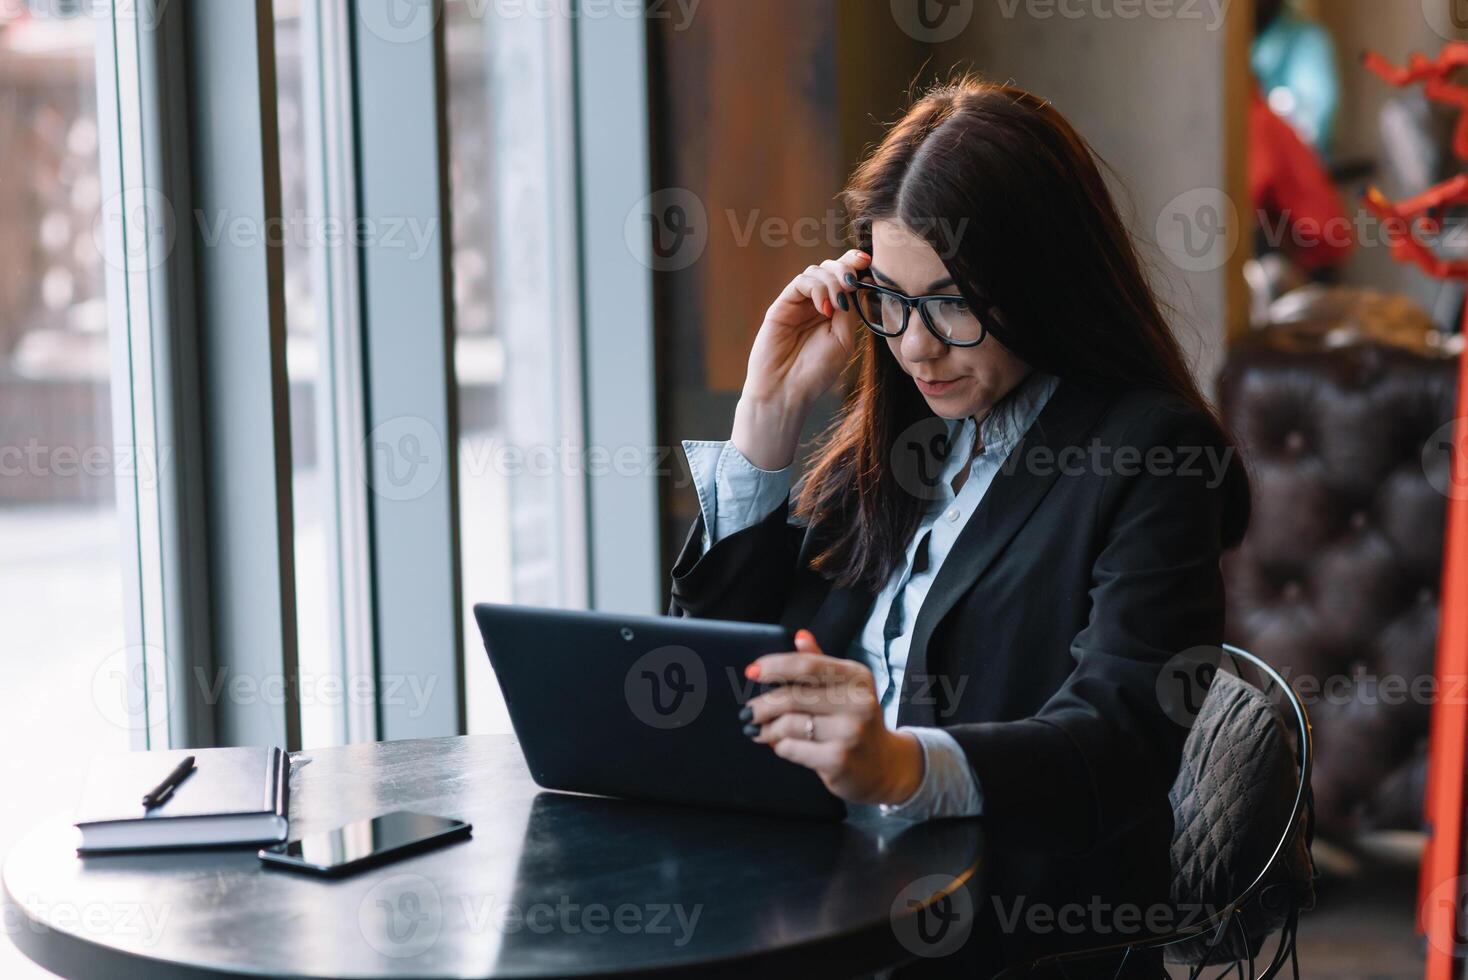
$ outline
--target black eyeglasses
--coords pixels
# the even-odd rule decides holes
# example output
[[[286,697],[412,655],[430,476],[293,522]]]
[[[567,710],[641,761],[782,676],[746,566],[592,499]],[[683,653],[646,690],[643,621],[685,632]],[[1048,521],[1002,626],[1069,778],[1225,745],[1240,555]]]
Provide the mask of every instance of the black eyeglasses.
[[[925,326],[932,335],[948,346],[967,348],[976,347],[986,338],[987,330],[962,296],[951,294],[912,296],[864,280],[857,284],[854,296],[857,311],[864,324],[877,335],[888,338],[900,336],[907,328],[912,310],[916,308]]]

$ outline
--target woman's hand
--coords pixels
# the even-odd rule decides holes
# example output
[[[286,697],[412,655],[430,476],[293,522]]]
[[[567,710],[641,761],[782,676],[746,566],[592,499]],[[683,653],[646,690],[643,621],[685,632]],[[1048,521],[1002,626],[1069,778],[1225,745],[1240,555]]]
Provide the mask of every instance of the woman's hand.
[[[912,734],[888,730],[876,695],[873,675],[865,665],[824,655],[809,630],[796,633],[796,652],[765,655],[748,667],[746,677],[764,684],[784,685],[749,700],[743,716],[753,740],[772,746],[777,755],[815,770],[832,793],[850,802],[895,805],[910,799],[922,782],[924,766],[922,748]]]
[[[871,264],[870,255],[853,249],[839,258],[811,266],[789,283],[768,310],[752,347],[744,386],[735,416],[733,442],[743,455],[761,469],[778,470],[792,463],[805,417],[814,401],[835,382],[855,351],[856,332],[859,322],[850,297],[862,272]]]

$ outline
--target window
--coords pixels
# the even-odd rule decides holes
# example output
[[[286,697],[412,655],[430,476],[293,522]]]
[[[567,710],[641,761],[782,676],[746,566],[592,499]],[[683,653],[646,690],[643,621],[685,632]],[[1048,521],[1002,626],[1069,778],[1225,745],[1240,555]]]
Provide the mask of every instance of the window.
[[[465,694],[470,732],[510,730],[471,612],[473,602],[488,601],[582,608],[586,603],[584,495],[575,245],[573,102],[570,19],[533,8],[491,19],[495,9],[469,0],[447,0],[444,13],[446,30],[456,365],[460,427],[460,522],[465,624]]]
[[[95,753],[147,744],[144,659],[127,645],[123,566],[138,559],[127,551],[118,491],[119,481],[152,480],[166,460],[140,459],[114,424],[113,406],[131,401],[125,374],[114,381],[117,347],[126,343],[126,324],[110,322],[102,213],[104,198],[95,55],[98,25],[86,4],[0,4],[0,171],[8,175],[0,184],[0,543],[0,614],[6,682],[0,686],[0,738],[6,745],[45,745],[47,753],[10,752],[6,764],[6,782],[28,787],[0,807],[0,851],[6,851],[41,818],[75,803],[74,765]],[[5,942],[0,947],[0,975],[45,975]]]
[[[479,732],[510,728],[470,613],[477,600],[583,608],[588,602],[588,454],[584,415],[573,20],[550,10],[508,14],[472,0],[447,0],[442,12],[447,64],[436,64],[436,45],[396,43],[335,0],[274,0],[275,119],[256,127],[258,86],[233,84],[267,52],[240,39],[240,7],[166,16],[168,35],[104,2],[0,4],[0,151],[14,179],[0,182],[0,474],[0,613],[8,627],[0,735],[45,741],[80,761],[100,750],[286,739],[266,686],[290,671],[287,582],[293,580],[302,745],[368,740],[391,727],[373,688],[377,671],[437,680],[434,697],[400,710],[400,732],[455,730],[459,723],[458,663],[417,664],[426,646],[448,658],[454,642],[423,643],[420,622],[462,624],[467,728]],[[458,433],[456,468],[422,500],[373,491],[367,423],[421,416]],[[434,373],[376,353],[411,352],[442,318],[412,319],[441,296],[444,251],[453,261],[453,382],[402,383]],[[450,227],[443,227],[434,140],[399,137],[404,118],[431,119],[439,68],[445,69]],[[276,281],[244,234],[281,247],[287,386],[280,386]],[[415,73],[413,89],[392,114],[357,115],[356,95]],[[18,771],[37,785],[36,805],[49,811],[72,805],[72,778]],[[289,395],[291,512],[265,459],[279,447]],[[36,822],[38,810],[11,806],[0,820],[0,842]],[[412,601],[381,583],[386,569],[426,581]],[[220,695],[216,683],[242,674],[262,685],[260,696]],[[456,549],[463,591],[439,586],[453,564]],[[648,436],[602,437],[603,444],[646,447]],[[408,228],[373,228],[355,209],[382,222],[404,216]],[[279,165],[281,220],[268,216]],[[234,498],[209,489],[240,483],[258,479]],[[412,239],[404,245],[370,240],[374,231]],[[605,224],[622,242],[624,214]],[[240,149],[278,146],[278,159]],[[276,532],[290,519],[289,555]],[[439,335],[432,361],[450,362]],[[430,582],[420,569],[441,560]]]

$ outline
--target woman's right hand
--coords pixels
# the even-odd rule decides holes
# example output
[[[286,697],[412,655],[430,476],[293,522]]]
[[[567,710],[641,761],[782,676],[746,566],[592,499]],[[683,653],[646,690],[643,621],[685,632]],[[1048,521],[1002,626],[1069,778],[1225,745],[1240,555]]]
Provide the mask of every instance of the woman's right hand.
[[[754,466],[769,470],[782,469],[793,461],[804,420],[813,402],[835,382],[854,353],[859,320],[852,304],[856,282],[871,263],[870,255],[853,249],[840,257],[809,267],[789,283],[768,310],[752,347],[744,386],[735,415],[733,443]]]

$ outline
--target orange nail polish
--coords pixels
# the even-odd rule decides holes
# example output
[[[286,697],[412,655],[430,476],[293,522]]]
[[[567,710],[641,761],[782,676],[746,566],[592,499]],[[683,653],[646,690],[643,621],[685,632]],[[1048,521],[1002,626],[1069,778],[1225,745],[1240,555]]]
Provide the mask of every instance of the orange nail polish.
[[[797,630],[796,637],[797,640],[804,640],[810,642],[814,642],[815,639],[813,633],[805,629]]]
[[[831,301],[829,299],[824,302],[823,310],[825,315],[829,317],[833,315],[833,309]]]
[[[758,680],[760,673],[760,668],[758,663],[752,663],[745,668],[745,678],[754,681]]]

